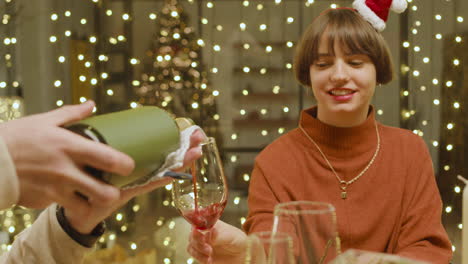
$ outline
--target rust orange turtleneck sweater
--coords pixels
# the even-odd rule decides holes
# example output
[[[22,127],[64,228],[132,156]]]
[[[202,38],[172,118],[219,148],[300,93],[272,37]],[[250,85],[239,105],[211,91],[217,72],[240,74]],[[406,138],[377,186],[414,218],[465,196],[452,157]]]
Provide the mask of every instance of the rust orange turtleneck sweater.
[[[327,202],[335,205],[342,251],[351,248],[396,254],[416,259],[443,264],[449,263],[452,255],[450,242],[441,222],[442,203],[435,179],[430,156],[424,141],[418,136],[406,130],[387,126],[377,123],[381,141],[380,151],[373,164],[364,175],[347,187],[347,199],[342,199],[338,181],[317,149],[300,129],[295,129],[276,140],[262,151],[256,159],[249,190],[249,214],[244,227],[247,233],[270,230],[272,226],[274,205],[282,202],[302,200]],[[377,144],[374,111],[371,109],[367,120],[359,126],[350,128],[340,128],[327,125],[316,119],[317,108],[312,108],[302,111],[300,122],[307,133],[320,147],[340,177],[347,181],[358,175],[369,162],[374,154]]]

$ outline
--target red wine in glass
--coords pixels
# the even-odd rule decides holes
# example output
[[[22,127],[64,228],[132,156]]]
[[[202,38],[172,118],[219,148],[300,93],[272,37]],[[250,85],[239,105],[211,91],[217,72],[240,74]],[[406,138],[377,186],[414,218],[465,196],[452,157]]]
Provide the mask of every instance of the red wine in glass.
[[[202,156],[191,165],[190,172],[192,175],[192,180],[175,180],[173,183],[172,193],[175,207],[179,210],[183,217],[199,230],[208,230],[212,228],[223,212],[227,202],[227,194],[228,190],[222,166],[216,144],[213,138],[208,138],[207,141],[201,144]]]

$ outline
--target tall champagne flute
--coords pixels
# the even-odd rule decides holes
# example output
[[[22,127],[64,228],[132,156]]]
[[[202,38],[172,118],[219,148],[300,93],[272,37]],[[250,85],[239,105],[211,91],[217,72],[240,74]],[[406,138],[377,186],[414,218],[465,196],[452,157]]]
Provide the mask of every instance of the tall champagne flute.
[[[328,263],[340,254],[340,241],[338,237],[335,208],[330,204],[321,202],[303,201],[295,201],[291,202],[281,203],[275,206],[274,215],[273,232],[284,232],[289,234],[293,238],[295,257],[298,264],[321,264]]]
[[[249,234],[247,241],[247,246],[245,260],[244,264],[295,264],[293,252],[293,241],[290,235],[280,232],[275,232],[267,231],[265,232],[257,232]]]
[[[174,180],[172,191],[174,204],[184,218],[196,228],[200,230],[208,230],[212,228],[223,212],[227,202],[228,189],[222,165],[214,137],[208,137],[201,145],[202,156],[193,163],[187,171],[194,177],[190,180]]]

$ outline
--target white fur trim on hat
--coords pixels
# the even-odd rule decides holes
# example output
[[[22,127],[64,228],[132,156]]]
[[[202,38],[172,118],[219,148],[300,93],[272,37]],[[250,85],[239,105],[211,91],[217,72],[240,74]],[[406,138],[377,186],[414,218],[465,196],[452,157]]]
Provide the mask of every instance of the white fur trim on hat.
[[[352,5],[353,5],[353,8],[357,10],[361,16],[363,16],[376,30],[380,32],[384,30],[386,25],[384,21],[379,17],[366,5],[365,0],[355,0]]]
[[[405,11],[407,7],[407,1],[405,0],[393,0],[391,5],[390,8],[392,10],[397,13],[401,13]]]

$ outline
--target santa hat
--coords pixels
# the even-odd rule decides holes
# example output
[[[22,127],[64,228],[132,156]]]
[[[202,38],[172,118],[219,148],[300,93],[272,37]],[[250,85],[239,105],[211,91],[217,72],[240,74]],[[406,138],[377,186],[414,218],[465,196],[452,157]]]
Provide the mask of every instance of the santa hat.
[[[384,30],[390,9],[398,13],[402,13],[406,9],[407,5],[406,0],[354,0],[353,4],[353,8],[355,8],[374,28],[380,32]]]

